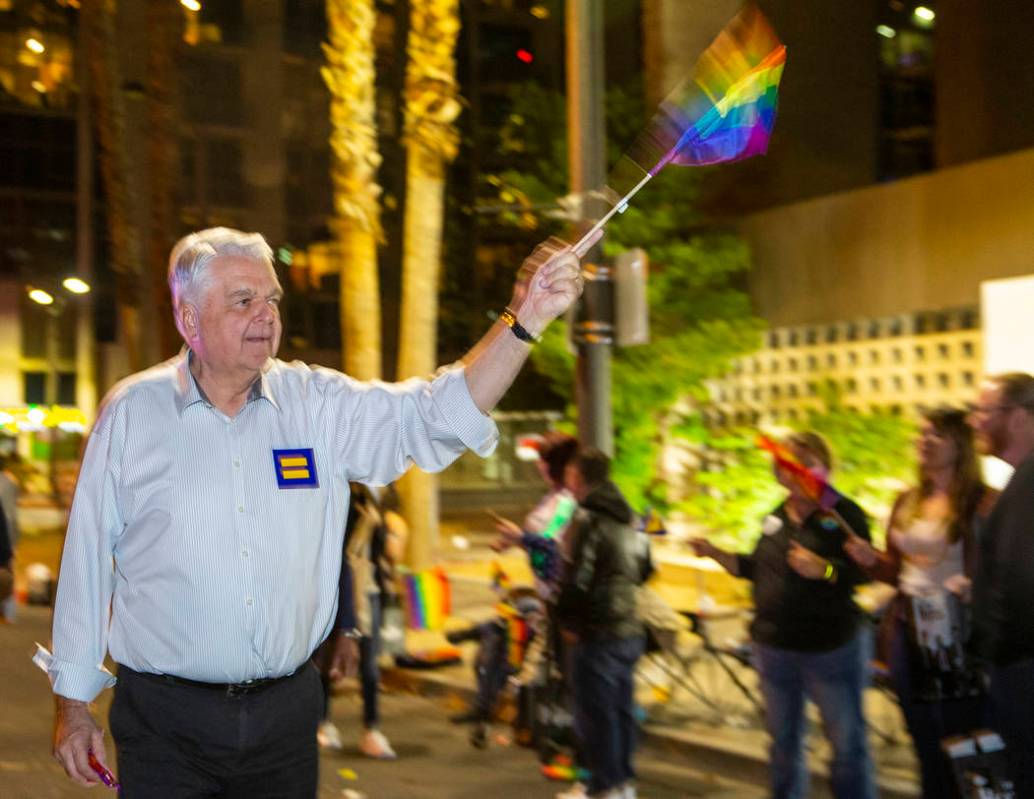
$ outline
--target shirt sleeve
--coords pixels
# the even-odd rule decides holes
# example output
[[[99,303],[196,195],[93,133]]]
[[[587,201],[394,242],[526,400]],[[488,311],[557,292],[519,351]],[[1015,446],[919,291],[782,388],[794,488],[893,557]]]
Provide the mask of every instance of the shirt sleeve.
[[[474,403],[469,391],[462,365],[443,368],[431,381],[414,379],[394,384],[375,382],[364,383],[346,378],[337,393],[334,404],[335,417],[331,421],[336,430],[335,442],[337,455],[345,465],[348,479],[372,485],[388,484],[414,464],[424,471],[437,472],[447,467],[468,448],[484,458],[493,452],[498,440],[498,431],[490,416],[482,413]]]
[[[114,684],[115,678],[103,665],[108,643],[113,582],[113,547],[124,525],[117,506],[118,471],[121,460],[111,436],[110,419],[102,415],[87,444],[79,474],[65,539],[54,611],[53,630],[53,653],[46,667],[55,694],[89,703],[104,689]]]

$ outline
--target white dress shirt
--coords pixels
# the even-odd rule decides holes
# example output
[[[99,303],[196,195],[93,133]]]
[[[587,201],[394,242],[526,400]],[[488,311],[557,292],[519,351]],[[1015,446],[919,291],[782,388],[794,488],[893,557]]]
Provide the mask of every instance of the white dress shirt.
[[[468,447],[484,457],[493,450],[499,435],[493,422],[473,404],[461,366],[442,370],[432,381],[411,380],[398,384],[362,383],[335,371],[272,359],[242,410],[232,419],[209,404],[190,374],[187,353],[126,380],[109,392],[87,443],[68,524],[54,614],[53,654],[46,665],[56,694],[88,702],[115,680],[103,666],[105,654],[135,670],[219,683],[282,676],[298,668],[330,631],[335,615],[350,480],[377,485],[391,482],[414,463],[428,472],[444,469]]]

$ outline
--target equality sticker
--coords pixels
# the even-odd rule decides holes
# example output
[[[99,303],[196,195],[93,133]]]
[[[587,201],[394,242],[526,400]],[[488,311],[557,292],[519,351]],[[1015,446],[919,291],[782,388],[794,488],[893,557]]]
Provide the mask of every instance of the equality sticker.
[[[299,488],[317,488],[319,485],[313,449],[276,449],[272,451],[277,482],[280,489]]]

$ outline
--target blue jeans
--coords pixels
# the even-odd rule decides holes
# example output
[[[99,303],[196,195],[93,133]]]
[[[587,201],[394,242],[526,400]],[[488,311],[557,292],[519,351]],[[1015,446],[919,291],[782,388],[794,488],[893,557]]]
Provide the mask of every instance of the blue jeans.
[[[808,794],[808,777],[803,748],[805,719],[804,700],[809,697],[819,708],[825,733],[832,746],[831,782],[834,795],[839,799],[875,799],[876,794],[862,705],[863,690],[868,680],[868,666],[871,644],[868,630],[861,630],[850,642],[829,652],[797,652],[755,643],[756,662],[766,703],[766,721],[771,738],[770,755],[770,777],[773,799],[804,799]]]
[[[587,788],[590,795],[601,793],[624,784],[635,777],[632,761],[637,737],[637,727],[634,711],[634,667],[643,650],[644,641],[641,635],[629,638],[580,641],[575,645],[573,655],[573,691],[575,724],[581,750],[591,774]]]

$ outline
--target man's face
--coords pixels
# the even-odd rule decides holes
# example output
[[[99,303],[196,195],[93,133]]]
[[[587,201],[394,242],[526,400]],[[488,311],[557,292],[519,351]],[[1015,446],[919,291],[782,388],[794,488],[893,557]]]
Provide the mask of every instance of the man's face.
[[[196,310],[198,322],[189,343],[204,364],[218,373],[229,375],[261,372],[268,359],[276,355],[282,330],[279,309],[282,290],[271,265],[261,261],[235,256],[221,256],[209,265],[211,281]]]
[[[1008,448],[1010,441],[1009,421],[1015,408],[1003,403],[1000,388],[992,383],[987,383],[981,389],[978,399],[969,416],[969,422],[974,430],[978,450],[983,454],[997,456],[1001,455]]]

